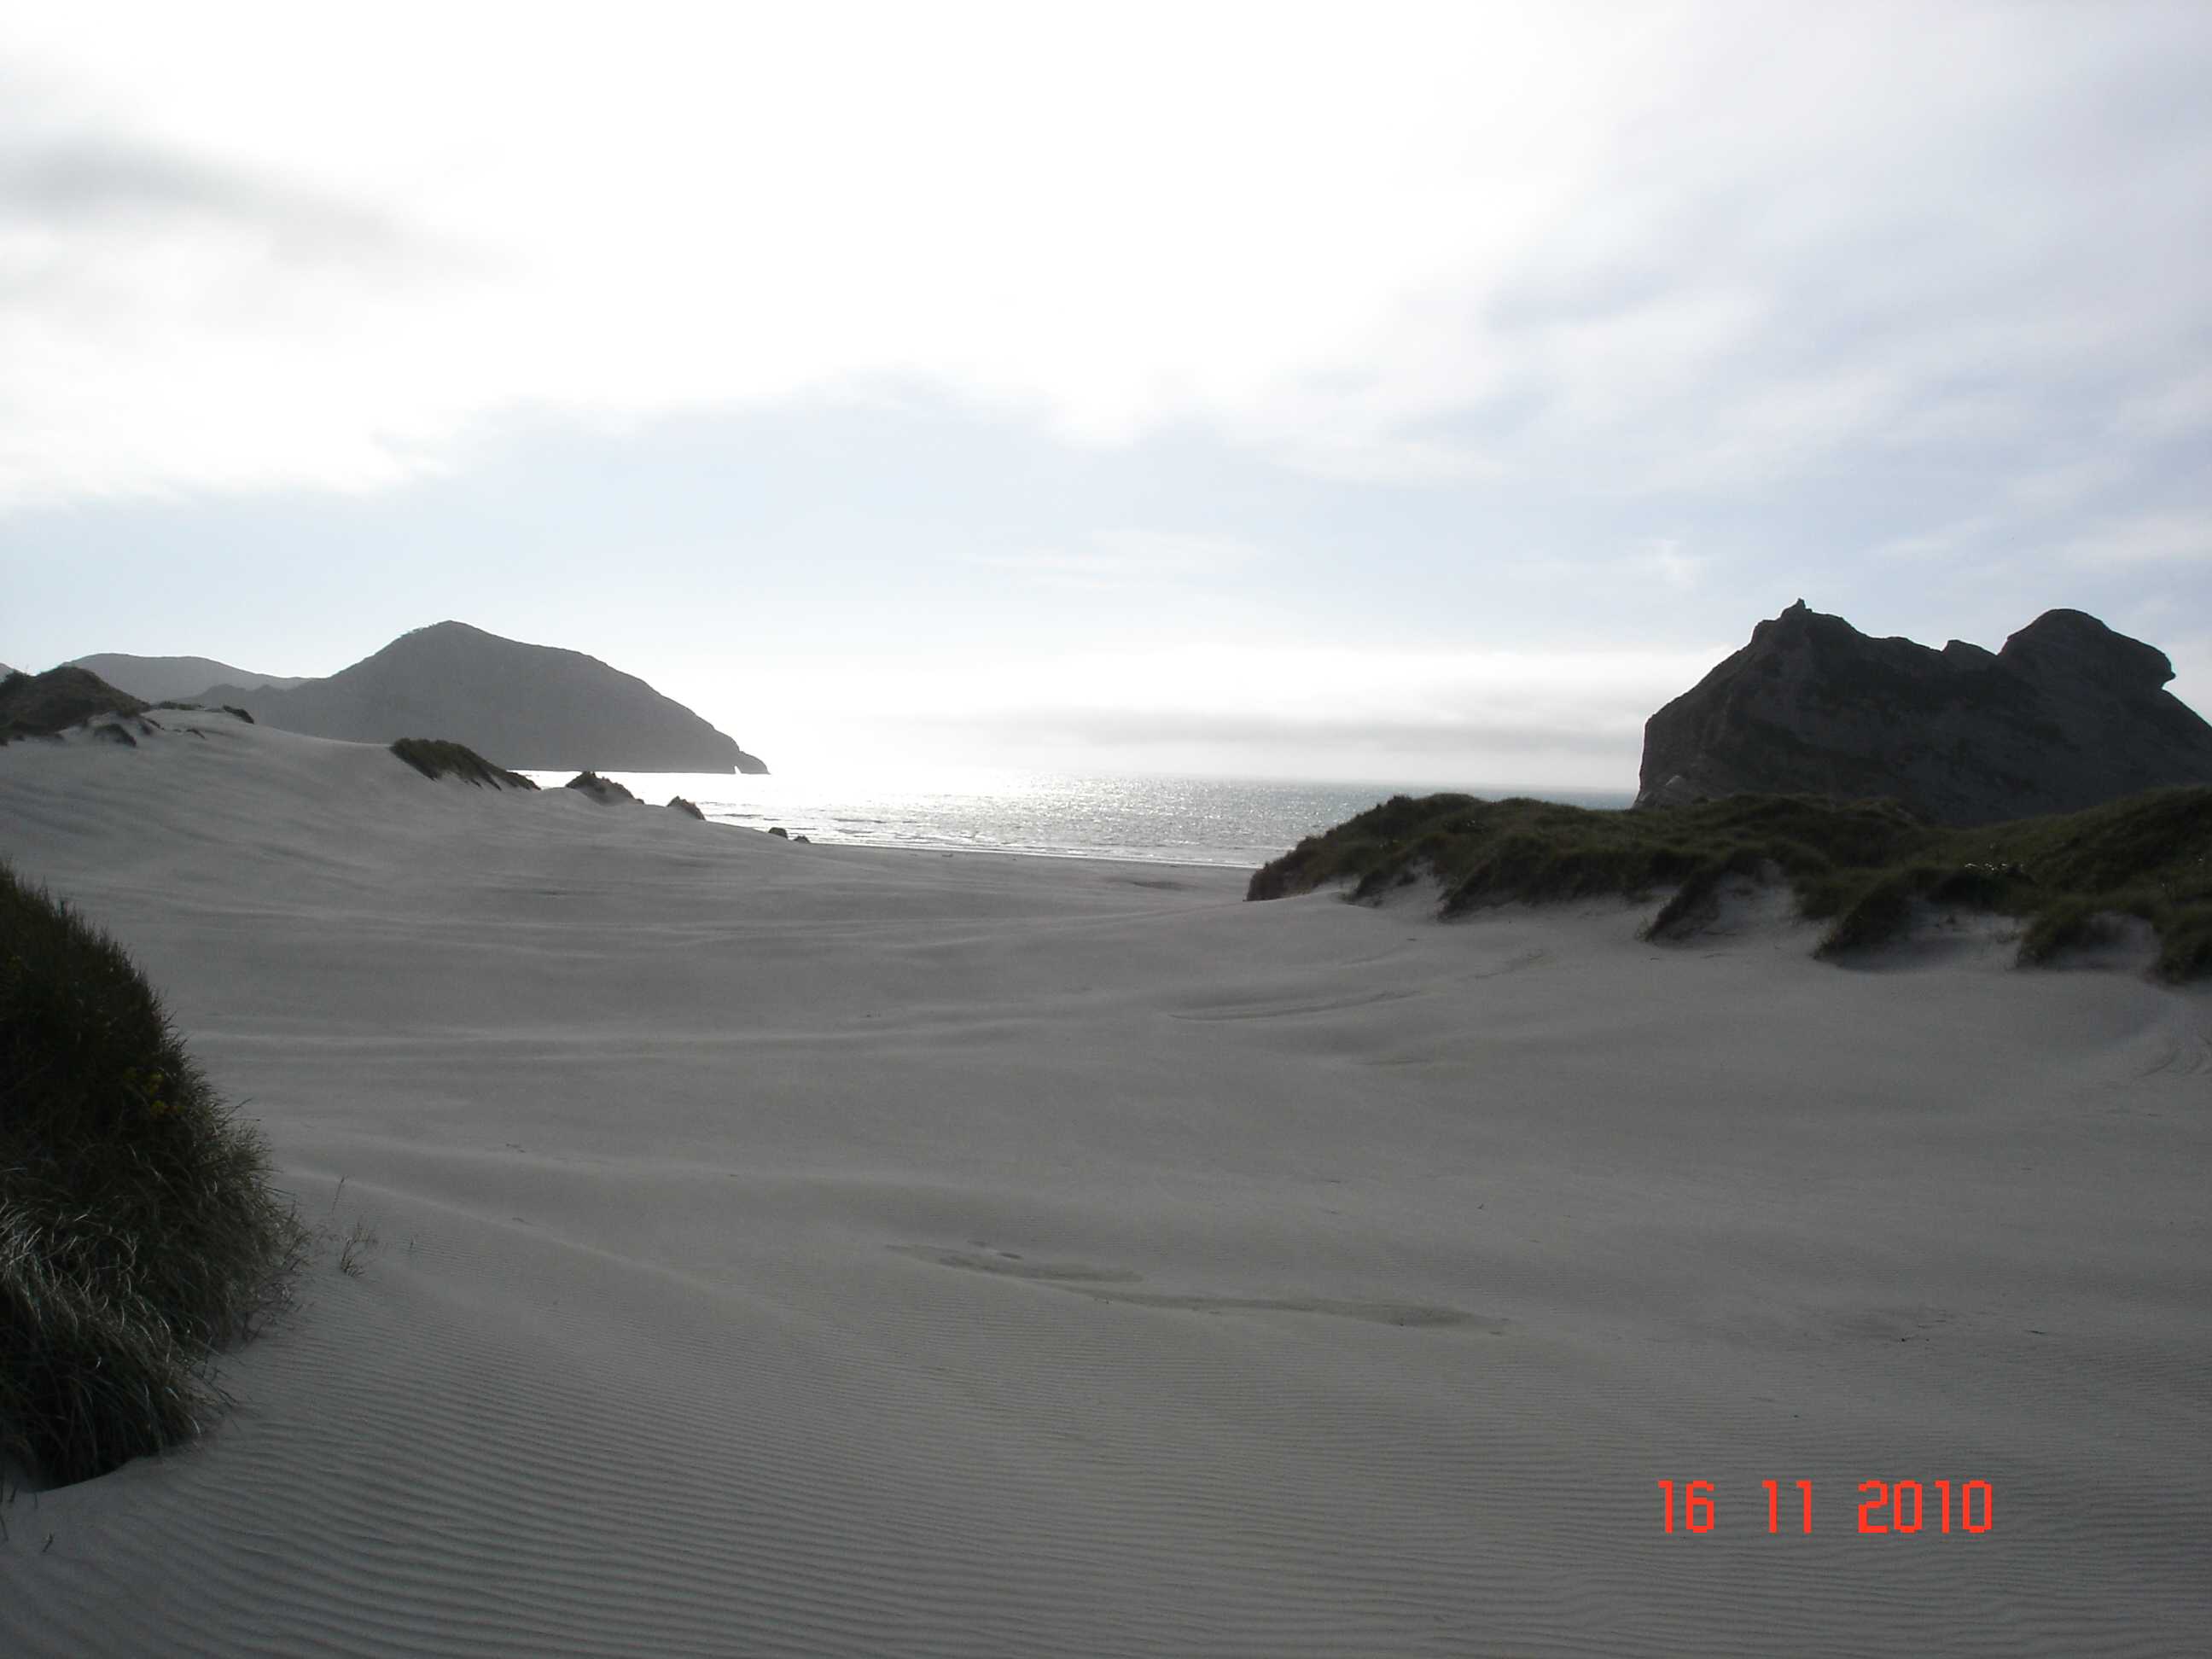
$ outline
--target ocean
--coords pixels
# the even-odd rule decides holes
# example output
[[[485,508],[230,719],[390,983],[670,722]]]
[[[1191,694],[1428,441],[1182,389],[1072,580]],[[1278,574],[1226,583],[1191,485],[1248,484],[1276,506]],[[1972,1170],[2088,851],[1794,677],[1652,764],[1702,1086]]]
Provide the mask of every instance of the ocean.
[[[1346,784],[1188,777],[963,770],[909,780],[817,776],[609,772],[605,774],[653,805],[680,794],[697,804],[708,818],[763,830],[775,825],[815,842],[908,848],[1255,868],[1286,851],[1304,836],[1323,831],[1396,793],[1424,794],[1450,787],[1493,799],[1519,793],[1589,807],[1626,808],[1633,793],[1422,784]],[[530,772],[541,787],[560,787],[573,772]]]

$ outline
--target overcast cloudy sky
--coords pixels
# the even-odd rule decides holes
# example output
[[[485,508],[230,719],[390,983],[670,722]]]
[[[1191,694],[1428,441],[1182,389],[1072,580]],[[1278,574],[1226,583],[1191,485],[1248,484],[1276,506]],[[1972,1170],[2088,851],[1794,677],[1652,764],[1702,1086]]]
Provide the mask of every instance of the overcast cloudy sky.
[[[878,757],[1453,782],[1632,786],[1643,718],[1797,597],[1873,632],[1995,645],[2047,607],[2080,606],[2169,652],[2184,698],[2212,708],[2212,6],[2134,4],[1109,4],[136,5],[0,2],[0,659],[35,670],[89,651],[208,654],[266,673],[327,673],[435,619],[587,650],[651,679],[786,769]]]

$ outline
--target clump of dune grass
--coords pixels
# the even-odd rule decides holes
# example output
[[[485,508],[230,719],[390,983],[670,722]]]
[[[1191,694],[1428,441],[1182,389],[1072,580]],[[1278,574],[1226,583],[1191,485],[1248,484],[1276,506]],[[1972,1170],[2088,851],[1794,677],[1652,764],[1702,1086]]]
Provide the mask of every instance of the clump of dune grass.
[[[209,712],[206,705],[192,702],[176,700],[163,700],[150,706],[158,710],[185,712]],[[232,705],[218,705],[217,711],[231,715],[243,723],[256,724],[254,717],[244,708]]]
[[[578,791],[586,797],[602,805],[637,804],[637,797],[619,781],[602,776],[588,768],[569,780],[563,787]]]
[[[23,737],[50,737],[79,723],[107,716],[134,716],[148,708],[145,701],[130,696],[82,667],[65,665],[33,676],[16,670],[0,680],[0,744]]]
[[[2154,969],[2165,979],[2179,981],[2212,976],[2212,902],[2170,911],[2164,921],[2156,923],[2161,948]]]
[[[364,1274],[368,1261],[380,1247],[381,1241],[371,1224],[358,1218],[348,1236],[339,1245],[337,1261],[339,1270],[348,1277],[359,1278]]]
[[[1252,875],[1247,897],[1262,901],[1341,884],[1354,902],[1370,902],[1424,872],[1439,882],[1446,918],[1505,902],[1545,902],[1608,894],[1640,899],[1663,889],[1669,895],[1646,927],[1647,937],[1668,938],[1695,927],[1729,874],[1771,875],[1790,884],[1803,916],[1829,922],[1818,951],[1842,958],[1901,936],[1924,907],[1984,910],[2023,921],[2022,965],[2046,961],[2071,912],[2122,911],[2149,921],[2161,941],[2155,972],[2174,981],[2212,975],[2212,787],[2156,790],[2083,811],[1966,829],[1926,823],[1893,803],[1749,794],[1658,810],[1599,811],[1521,799],[1489,801],[1462,794],[1394,798],[1298,846]]]
[[[2067,950],[2098,941],[2109,926],[2110,910],[2089,900],[2070,899],[2039,913],[2024,933],[2018,949],[2019,962],[2028,966],[2049,963]]]
[[[390,745],[392,753],[432,781],[449,775],[459,776],[480,787],[535,791],[537,784],[520,774],[494,766],[474,750],[456,742],[410,738],[399,739]],[[252,717],[239,711],[249,722]]]
[[[1692,933],[1718,914],[1720,890],[1730,877],[1764,879],[1773,866],[1771,860],[1754,848],[1739,846],[1710,858],[1692,869],[1640,931],[1644,939],[1664,940]]]
[[[1921,895],[1932,882],[1929,870],[1909,867],[1880,872],[1858,884],[1852,896],[1832,911],[1833,918],[1817,946],[1816,954],[1829,957],[1891,943],[1906,934]]]
[[[68,907],[25,884],[0,860],[0,1460],[51,1486],[87,1479],[189,1437],[219,1404],[208,1369],[214,1352],[251,1334],[259,1317],[281,1304],[307,1238],[291,1206],[271,1188],[265,1143],[224,1106],[185,1049],[157,996],[120,947]]]
[[[668,807],[679,811],[694,819],[704,820],[705,813],[695,802],[679,795],[672,798],[667,804]]]

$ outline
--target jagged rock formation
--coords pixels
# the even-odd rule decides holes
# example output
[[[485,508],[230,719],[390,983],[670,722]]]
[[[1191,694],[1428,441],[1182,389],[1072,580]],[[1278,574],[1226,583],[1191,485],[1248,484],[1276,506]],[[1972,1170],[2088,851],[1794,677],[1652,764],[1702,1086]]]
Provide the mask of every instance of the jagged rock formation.
[[[72,659],[71,665],[88,670],[118,689],[151,702],[176,700],[204,702],[214,701],[202,694],[220,685],[283,690],[308,683],[301,678],[261,675],[202,656],[147,656],[104,652]]]
[[[1648,720],[1637,805],[1649,807],[1747,792],[1814,793],[1840,798],[1890,797],[1934,822],[1969,824],[2075,810],[2158,787],[2212,783],[2212,726],[2163,689],[2174,672],[2164,653],[2075,610],[2051,610],[2009,638],[1999,653],[1955,640],[1939,651],[1902,638],[1869,639],[1839,617],[1812,611],[1802,601],[1758,626],[1750,642]]]
[[[80,722],[102,715],[137,715],[145,710],[147,703],[115,688],[88,671],[64,665],[35,676],[10,672],[0,684],[0,743],[22,737],[49,737]],[[124,741],[134,741],[124,732]]]
[[[451,621],[416,630],[336,675],[276,691],[221,684],[201,692],[200,701],[239,703],[265,724],[313,735],[382,744],[429,731],[476,750],[502,769],[557,770],[575,767],[619,770],[765,773],[767,767],[696,714],[637,679],[580,652],[523,643]]]

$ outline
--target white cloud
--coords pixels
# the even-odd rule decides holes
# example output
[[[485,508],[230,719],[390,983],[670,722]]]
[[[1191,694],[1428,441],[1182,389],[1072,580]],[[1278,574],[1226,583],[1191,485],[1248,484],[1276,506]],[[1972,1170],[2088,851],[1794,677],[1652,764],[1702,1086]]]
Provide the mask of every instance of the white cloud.
[[[15,18],[0,122],[0,503],[143,489],[373,489],[448,462],[473,422],[522,407],[608,422],[905,380],[1034,413],[1079,441],[1105,444],[1193,422],[1339,477],[1532,479],[1608,489],[1759,489],[1869,445],[1954,443],[2077,394],[2081,378],[2162,379],[2206,318],[2203,133],[2134,118],[2136,83],[2182,75],[2207,32],[2179,11],[1848,8],[1376,5],[1353,22],[1340,7],[761,5],[465,6],[133,5],[82,0]],[[2187,379],[2129,403],[2136,422],[2203,422]]]

